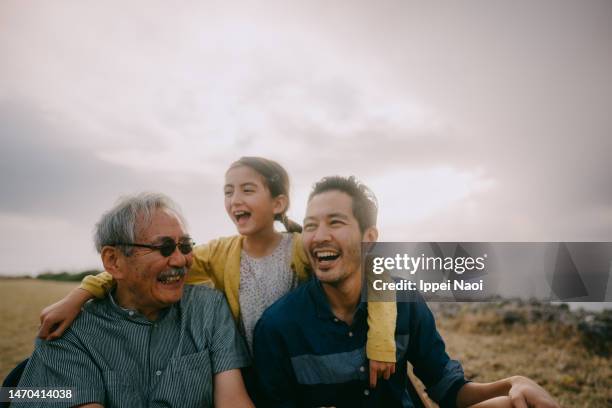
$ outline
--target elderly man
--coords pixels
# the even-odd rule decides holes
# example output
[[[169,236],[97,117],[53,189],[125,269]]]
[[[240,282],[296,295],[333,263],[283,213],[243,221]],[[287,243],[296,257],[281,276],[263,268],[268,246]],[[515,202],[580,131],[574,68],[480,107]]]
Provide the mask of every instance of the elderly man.
[[[252,406],[244,387],[239,368],[249,365],[248,357],[243,341],[237,332],[224,298],[220,293],[206,287],[184,286],[185,274],[192,261],[192,242],[186,231],[183,219],[175,205],[166,196],[155,194],[143,194],[123,199],[103,216],[96,227],[95,242],[105,269],[112,274],[117,283],[115,290],[107,298],[89,302],[72,326],[61,339],[53,341],[39,341],[20,383],[19,387],[52,387],[72,390],[72,398],[55,406],[116,407],[203,407],[207,406],[228,407]],[[32,403],[23,404],[32,408]]]
[[[376,227],[376,202],[368,188],[351,178],[329,177],[317,183],[309,198],[304,224],[303,243],[316,277],[275,303],[264,313],[255,330],[254,341],[255,365],[266,407],[299,407],[322,406],[347,407],[406,407],[423,406],[407,375],[406,362],[411,361],[417,375],[426,384],[428,395],[443,407],[483,407],[554,408],[559,407],[546,392],[532,381],[524,377],[514,377],[486,384],[465,381],[461,365],[446,354],[444,343],[437,331],[433,317],[426,304],[418,298],[414,302],[397,303],[396,341],[398,370],[374,389],[368,388],[367,363],[364,350],[368,328],[366,303],[360,302],[362,285],[361,266],[361,243],[375,241],[378,235]]]

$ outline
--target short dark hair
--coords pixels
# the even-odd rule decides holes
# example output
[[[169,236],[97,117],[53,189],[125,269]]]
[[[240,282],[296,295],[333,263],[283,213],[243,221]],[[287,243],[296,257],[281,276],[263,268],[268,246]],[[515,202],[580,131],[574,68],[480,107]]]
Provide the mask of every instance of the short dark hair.
[[[328,176],[315,183],[308,199],[309,202],[315,196],[328,191],[337,191],[345,193],[352,198],[352,209],[354,217],[357,219],[362,234],[370,227],[376,226],[378,206],[377,200],[373,192],[367,186],[360,182],[353,176],[348,177],[336,176]]]

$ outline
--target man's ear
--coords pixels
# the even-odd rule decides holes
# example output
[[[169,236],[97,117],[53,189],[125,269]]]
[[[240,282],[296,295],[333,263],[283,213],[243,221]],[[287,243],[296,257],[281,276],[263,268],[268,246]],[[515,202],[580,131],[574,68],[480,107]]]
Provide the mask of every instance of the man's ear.
[[[279,195],[272,200],[274,200],[273,209],[275,215],[284,213],[287,209],[288,205],[288,198],[285,194],[281,194]]]
[[[376,242],[378,238],[378,231],[376,227],[374,226],[370,226],[372,227],[367,228],[363,235],[362,242]]]
[[[123,267],[125,255],[123,254],[119,248],[111,246],[104,246],[101,252],[101,256],[104,267],[106,271],[112,275],[115,280],[121,280],[124,276],[124,269]]]

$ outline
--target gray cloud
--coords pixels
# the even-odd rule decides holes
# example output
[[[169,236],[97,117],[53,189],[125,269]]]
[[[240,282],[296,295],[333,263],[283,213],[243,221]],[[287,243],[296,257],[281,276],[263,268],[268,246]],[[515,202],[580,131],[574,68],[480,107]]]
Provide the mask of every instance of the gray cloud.
[[[119,15],[114,5],[52,4],[33,14],[17,3],[0,4],[0,52],[8,57],[0,69],[0,138],[0,213],[35,221],[43,217],[89,228],[118,195],[141,190],[164,191],[182,204],[199,242],[234,230],[223,214],[221,187],[226,166],[241,155],[255,154],[273,157],[287,166],[294,183],[294,218],[299,219],[307,189],[320,175],[355,174],[366,181],[374,180],[380,196],[393,198],[380,202],[384,236],[402,239],[612,240],[612,167],[609,156],[612,151],[612,92],[611,3],[607,1],[548,1],[540,2],[452,2],[429,4],[389,0],[373,7],[371,2],[285,2],[255,9],[195,2],[181,10],[162,2],[125,6]],[[420,182],[413,190],[401,177]]]
[[[89,209],[83,207],[84,202],[94,203],[108,200],[109,195],[115,196],[117,191],[125,191],[135,185],[150,186],[145,177],[122,168],[105,163],[97,158],[94,151],[83,149],[76,141],[83,136],[78,129],[70,128],[69,124],[56,121],[52,115],[32,106],[28,106],[25,101],[5,100],[0,103],[0,121],[4,138],[2,151],[0,155],[0,184],[3,194],[0,204],[0,211],[14,213],[68,217],[78,216]]]

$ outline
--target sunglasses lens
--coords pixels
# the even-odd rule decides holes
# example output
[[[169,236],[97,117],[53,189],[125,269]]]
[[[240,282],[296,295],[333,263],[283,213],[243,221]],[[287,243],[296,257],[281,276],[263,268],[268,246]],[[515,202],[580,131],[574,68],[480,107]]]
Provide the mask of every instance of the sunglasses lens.
[[[163,243],[159,248],[159,250],[162,256],[167,257],[171,256],[173,252],[174,252],[176,248],[176,244],[173,242],[166,242],[168,243]]]
[[[192,252],[193,248],[193,244],[190,242],[185,242],[183,243],[179,243],[178,247],[179,247],[180,252],[185,255],[186,255]]]

